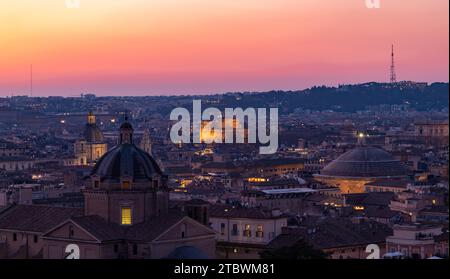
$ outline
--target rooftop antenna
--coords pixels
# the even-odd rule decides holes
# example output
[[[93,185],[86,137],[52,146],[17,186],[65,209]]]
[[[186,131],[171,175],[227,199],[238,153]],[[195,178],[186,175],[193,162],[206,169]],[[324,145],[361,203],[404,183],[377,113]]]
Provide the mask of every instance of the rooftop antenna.
[[[394,51],[394,46],[392,43],[391,55],[391,59],[390,76],[390,83],[395,83],[397,82],[395,66]]]

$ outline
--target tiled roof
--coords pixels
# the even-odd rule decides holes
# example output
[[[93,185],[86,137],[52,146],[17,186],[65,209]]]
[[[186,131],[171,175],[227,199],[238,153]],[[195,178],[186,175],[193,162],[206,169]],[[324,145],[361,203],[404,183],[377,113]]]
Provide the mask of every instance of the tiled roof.
[[[395,194],[391,192],[370,192],[372,193],[368,193],[350,194],[344,195],[346,203],[346,204],[351,205],[361,205],[365,206],[369,205],[376,206],[388,206],[391,200],[394,198]]]
[[[43,233],[73,216],[82,216],[84,209],[55,207],[32,205],[14,205],[4,209],[0,213],[0,230],[4,229],[11,230],[35,232]]]
[[[389,187],[402,188],[406,188],[408,184],[408,181],[404,180],[386,179],[379,179],[381,180],[376,180],[376,181],[365,184],[367,186],[372,186]]]
[[[364,214],[365,212],[365,216],[375,218],[393,218],[393,217],[398,215],[401,214],[400,212],[391,210],[389,208],[383,207],[375,207],[371,206],[366,208],[365,207]]]
[[[134,225],[126,229],[125,235],[127,240],[134,241],[152,241],[176,223],[182,219],[187,216],[178,212],[173,212],[165,216],[153,217],[149,220],[144,223]]]
[[[384,242],[387,236],[392,235],[392,230],[386,225],[371,221],[362,221],[359,223],[354,223],[348,218],[325,218],[309,224],[305,227],[295,228],[287,230],[272,241],[268,246],[274,249],[278,248],[291,246],[301,239],[306,241],[316,249],[328,249],[342,247],[347,247],[363,245],[374,243],[380,243]]]
[[[361,245],[384,242],[387,236],[392,235],[392,230],[386,225],[371,221],[361,221],[361,223],[353,223],[349,218],[327,218],[326,220],[322,220],[315,228],[315,232],[310,233],[305,236],[308,242],[310,242],[314,247],[322,249],[341,247]]]
[[[288,233],[283,233],[278,236],[269,243],[266,247],[266,248],[271,249],[277,249],[287,247],[291,247],[301,240],[304,239],[304,233],[305,235],[304,229],[303,229],[297,228],[299,229],[292,230]]]
[[[78,225],[100,241],[120,240],[124,239],[132,241],[152,241],[186,216],[183,212],[174,210],[163,216],[157,217],[153,217],[145,222],[131,226],[123,226],[113,223],[109,223],[99,216],[95,215],[87,216],[83,216],[83,209],[28,205],[14,205],[0,210],[0,230],[9,230],[24,231],[40,233],[46,233],[69,220]]]
[[[96,238],[101,241],[105,241],[121,239],[124,237],[124,228],[117,224],[112,223],[108,223],[102,218],[96,215],[91,216],[87,216],[77,217],[72,218],[72,221],[77,224],[88,232]]]
[[[220,205],[216,204],[210,206],[210,217],[229,218],[235,218],[258,219],[272,219],[279,218],[272,215],[271,212],[265,211],[261,209],[257,208],[251,208],[239,207],[227,205]]]

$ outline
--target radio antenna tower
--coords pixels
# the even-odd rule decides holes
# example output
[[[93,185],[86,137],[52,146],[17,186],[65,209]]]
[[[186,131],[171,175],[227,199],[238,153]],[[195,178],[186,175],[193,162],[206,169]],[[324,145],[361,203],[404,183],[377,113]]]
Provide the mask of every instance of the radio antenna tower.
[[[397,82],[395,66],[394,51],[394,45],[392,45],[391,54],[391,59],[390,76],[390,81],[391,83],[395,83]]]

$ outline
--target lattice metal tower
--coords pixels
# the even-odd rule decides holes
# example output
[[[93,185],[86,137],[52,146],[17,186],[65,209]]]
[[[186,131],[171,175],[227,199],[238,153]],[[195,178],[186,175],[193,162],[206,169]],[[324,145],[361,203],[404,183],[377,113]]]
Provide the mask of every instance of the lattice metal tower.
[[[396,83],[397,81],[395,66],[394,48],[394,45],[392,45],[391,54],[391,58],[390,75],[390,82],[392,83]]]

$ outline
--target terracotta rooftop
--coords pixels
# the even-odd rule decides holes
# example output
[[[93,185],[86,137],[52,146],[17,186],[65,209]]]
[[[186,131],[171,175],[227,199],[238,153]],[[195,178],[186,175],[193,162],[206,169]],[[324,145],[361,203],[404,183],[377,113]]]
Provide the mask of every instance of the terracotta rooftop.
[[[43,233],[64,221],[74,216],[82,216],[83,212],[83,209],[75,208],[70,208],[54,207],[34,205],[13,205],[3,209],[0,213],[0,229],[16,230],[20,231],[37,232]]]
[[[282,234],[269,243],[268,247],[274,249],[291,246],[301,239],[306,241],[316,249],[326,249],[357,246],[385,242],[386,237],[392,234],[392,230],[386,225],[371,221],[366,221],[354,222],[349,218],[322,218],[313,223],[308,224],[307,226],[285,230]]]
[[[227,205],[216,205],[210,205],[210,217],[229,218],[235,218],[258,219],[271,219],[282,218],[278,216],[274,216],[271,212],[267,211],[257,208],[251,208],[239,207]]]

